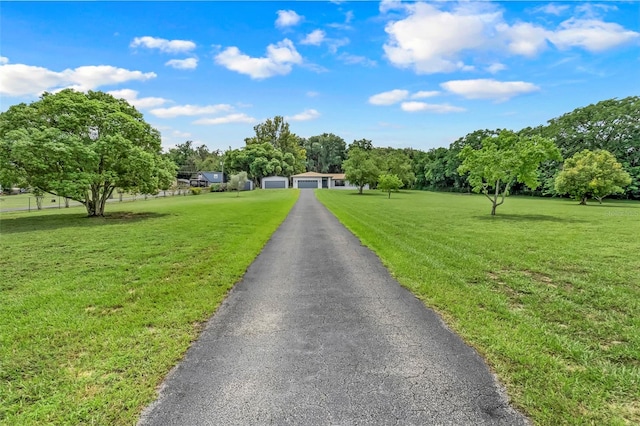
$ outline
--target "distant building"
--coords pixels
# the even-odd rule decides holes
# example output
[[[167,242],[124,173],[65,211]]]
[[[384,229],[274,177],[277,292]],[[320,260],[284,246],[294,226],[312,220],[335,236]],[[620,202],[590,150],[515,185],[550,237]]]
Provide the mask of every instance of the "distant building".
[[[213,184],[217,184],[224,183],[224,174],[221,172],[217,172],[214,171],[210,172],[198,172],[195,177],[193,177],[189,180],[190,186],[195,187],[208,187]]]

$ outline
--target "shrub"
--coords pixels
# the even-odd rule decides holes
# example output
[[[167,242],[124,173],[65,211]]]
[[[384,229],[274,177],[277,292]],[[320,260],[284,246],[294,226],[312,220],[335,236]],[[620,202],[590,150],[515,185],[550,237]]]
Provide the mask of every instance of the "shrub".
[[[201,188],[197,187],[191,187],[190,190],[192,195],[197,195],[201,194],[202,190]]]

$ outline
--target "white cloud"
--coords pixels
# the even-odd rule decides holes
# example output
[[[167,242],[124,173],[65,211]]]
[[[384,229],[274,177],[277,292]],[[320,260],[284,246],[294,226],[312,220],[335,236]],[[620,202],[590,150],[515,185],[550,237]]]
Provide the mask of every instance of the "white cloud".
[[[271,77],[277,75],[285,75],[292,71],[292,65],[304,62],[295,47],[289,39],[285,39],[276,44],[270,44],[267,48],[267,57],[255,58],[244,54],[236,47],[229,47],[214,57],[217,64],[224,65],[227,69],[248,75],[253,79],[262,79]]]
[[[371,67],[377,66],[377,62],[368,58],[363,56],[353,55],[345,52],[339,55],[338,58],[339,59],[346,64],[350,65],[354,65],[359,64],[364,66]]]
[[[92,90],[105,85],[113,85],[133,80],[144,81],[156,77],[155,73],[151,72],[147,73],[104,65],[96,66],[84,66],[73,69],[66,69],[60,72],[53,71],[46,68],[21,64],[5,64],[0,66],[0,93],[11,96],[39,95],[44,91],[56,91],[67,87],[82,91]]]
[[[503,64],[501,63],[494,63],[492,64],[485,69],[492,74],[495,74],[508,68]]]
[[[129,103],[137,108],[142,109],[152,108],[160,106],[169,101],[163,98],[157,97],[150,97],[138,98],[138,93],[140,92],[130,89],[122,89],[106,92],[119,99],[121,98],[124,99]]]
[[[193,124],[202,125],[217,125],[235,123],[253,123],[257,121],[256,119],[247,115],[243,113],[236,113],[225,116],[213,118],[205,118],[199,119],[193,122]]]
[[[170,40],[148,36],[137,37],[130,43],[130,47],[145,47],[151,49],[157,49],[165,53],[172,53],[187,52],[195,49],[196,45],[194,42],[186,40]]]
[[[428,73],[449,72],[464,69],[466,65],[459,59],[461,52],[484,47],[488,39],[487,35],[490,25],[500,19],[501,14],[496,12],[485,12],[473,10],[467,6],[461,7],[453,12],[442,11],[429,3],[416,3],[404,7],[410,14],[405,19],[389,22],[384,29],[389,34],[389,41],[383,45],[386,56],[393,65],[402,68],[412,68],[418,73]]]
[[[166,66],[170,66],[177,69],[193,69],[197,68],[198,60],[197,58],[187,58],[185,59],[174,59],[170,60],[165,63]]]
[[[505,24],[501,24],[497,26],[497,30],[506,36],[507,40],[507,47],[510,53],[531,57],[535,56],[547,47],[547,39],[550,32],[544,28],[528,23],[518,23],[512,26]]]
[[[392,10],[396,10],[401,9],[404,7],[401,2],[400,0],[382,0],[379,5],[379,11],[382,13],[386,13]]]
[[[369,103],[373,105],[391,105],[399,102],[405,99],[409,96],[409,91],[405,90],[396,89],[390,91],[384,92],[374,95],[369,98]]]
[[[326,34],[323,30],[317,29],[306,35],[308,36],[306,36],[300,43],[306,45],[312,45],[319,46],[325,39]]]
[[[277,13],[278,17],[275,22],[276,27],[281,28],[285,28],[290,26],[294,26],[298,24],[302,21],[303,17],[299,15],[293,10],[278,10]]]
[[[413,99],[420,99],[432,97],[440,95],[441,92],[437,91],[419,91],[411,95],[412,100]]]
[[[301,113],[291,116],[289,116],[285,117],[286,120],[291,121],[307,121],[317,119],[321,115],[317,110],[313,109],[307,109]]]
[[[513,81],[503,82],[491,79],[477,79],[473,80],[455,80],[442,83],[441,86],[448,91],[462,96],[469,99],[492,99],[498,101],[505,101],[515,96],[538,91],[539,87],[531,83],[520,81]]]
[[[216,114],[216,113],[232,111],[233,107],[227,104],[222,104],[202,106],[192,105],[187,104],[187,105],[176,106],[168,108],[159,108],[151,110],[150,113],[161,118],[172,118],[180,116],[192,116],[210,114]]]
[[[549,36],[549,40],[560,49],[568,49],[572,47],[580,47],[591,52],[599,52],[619,46],[640,38],[640,33],[628,30],[616,23],[605,22],[598,20],[585,20],[572,18],[561,23],[558,29]]]
[[[403,102],[401,105],[401,109],[407,112],[418,112],[423,111],[427,112],[440,113],[463,112],[466,111],[464,108],[452,106],[447,104],[429,104],[423,102],[412,101],[408,102]]]
[[[559,5],[554,3],[550,3],[548,4],[534,9],[535,12],[541,12],[558,16],[569,9],[569,5]]]
[[[188,138],[192,136],[192,134],[188,132],[183,132],[178,130],[174,130],[173,132],[172,130],[172,136],[182,138]]]
[[[9,59],[7,57],[1,56],[0,57],[0,65],[3,65],[9,63]]]

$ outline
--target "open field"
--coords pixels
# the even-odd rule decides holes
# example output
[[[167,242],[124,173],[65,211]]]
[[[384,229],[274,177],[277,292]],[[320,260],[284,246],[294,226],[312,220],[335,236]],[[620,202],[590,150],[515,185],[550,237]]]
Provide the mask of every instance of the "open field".
[[[578,206],[573,200],[512,197],[499,207],[496,218],[490,216],[490,203],[482,196],[407,191],[393,194],[389,200],[384,193],[371,191],[362,196],[345,191],[316,191],[317,196],[365,244],[376,252],[398,280],[441,314],[447,323],[480,352],[505,384],[513,401],[538,424],[640,424],[640,203],[605,200],[603,205]]]
[[[114,425],[134,424],[140,412],[156,395],[155,390],[170,368],[175,365],[200,329],[285,217],[298,195],[298,191],[253,191],[240,194],[214,193],[108,205],[106,218],[88,219],[83,207],[36,212],[2,213],[0,224],[0,424],[13,425],[58,424],[91,424]]]

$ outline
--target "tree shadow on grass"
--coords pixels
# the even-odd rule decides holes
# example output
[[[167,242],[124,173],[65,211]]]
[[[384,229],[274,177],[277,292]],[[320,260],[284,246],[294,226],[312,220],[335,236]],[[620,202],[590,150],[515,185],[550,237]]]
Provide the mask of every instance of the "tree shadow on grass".
[[[519,214],[503,214],[497,213],[494,217],[489,214],[474,216],[474,219],[489,221],[501,221],[524,222],[545,222],[568,223],[585,223],[585,221],[579,219],[567,217],[553,216],[549,215],[531,214],[517,215]]]
[[[106,213],[104,217],[87,217],[86,214],[60,214],[11,217],[4,216],[0,224],[0,234],[6,235],[25,232],[42,231],[52,231],[65,228],[78,228],[107,226],[117,224],[138,222],[152,219],[156,219],[170,215],[151,212],[114,212],[112,213]]]

